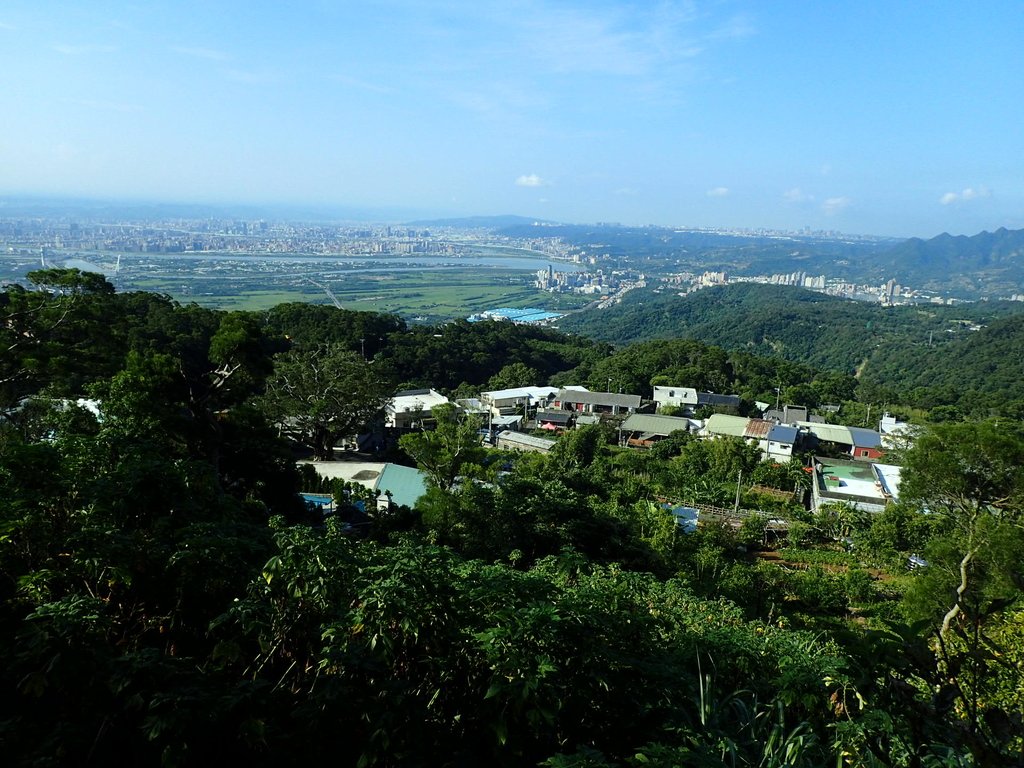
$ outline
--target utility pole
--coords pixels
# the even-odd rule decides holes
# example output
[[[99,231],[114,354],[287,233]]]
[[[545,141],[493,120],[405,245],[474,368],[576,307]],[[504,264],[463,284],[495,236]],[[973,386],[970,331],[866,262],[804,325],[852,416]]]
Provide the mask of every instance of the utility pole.
[[[739,506],[740,502],[740,494],[742,475],[742,470],[739,470],[738,475],[735,500],[734,507],[734,515],[738,515]]]

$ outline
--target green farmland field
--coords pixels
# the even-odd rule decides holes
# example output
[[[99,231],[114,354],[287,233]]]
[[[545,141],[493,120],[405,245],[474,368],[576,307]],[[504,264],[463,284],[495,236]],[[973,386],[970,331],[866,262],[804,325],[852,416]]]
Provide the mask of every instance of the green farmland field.
[[[588,300],[581,297],[542,292],[532,286],[532,277],[521,272],[492,269],[471,271],[444,269],[385,273],[360,273],[316,279],[316,285],[309,279],[274,280],[241,282],[228,278],[191,281],[187,284],[170,279],[146,278],[132,281],[131,288],[166,293],[182,303],[194,302],[203,306],[232,310],[261,310],[280,303],[295,301],[330,304],[331,300],[322,286],[329,288],[342,306],[351,309],[392,313],[420,321],[448,320],[500,306],[519,307],[535,306],[554,311],[568,311],[583,306]],[[270,282],[286,284],[266,285]]]

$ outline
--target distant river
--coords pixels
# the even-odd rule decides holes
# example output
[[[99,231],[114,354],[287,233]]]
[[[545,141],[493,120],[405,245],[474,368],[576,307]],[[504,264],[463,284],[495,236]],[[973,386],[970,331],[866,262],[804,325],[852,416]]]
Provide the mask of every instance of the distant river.
[[[121,256],[122,265],[136,261],[157,264],[170,261],[233,261],[245,263],[261,262],[299,264],[313,263],[334,264],[362,264],[429,267],[444,266],[462,266],[479,265],[536,271],[550,264],[555,271],[569,272],[582,271],[584,266],[573,263],[529,257],[471,256],[420,256],[410,255],[324,256],[266,255],[202,254],[133,254]]]
[[[327,272],[331,266],[343,267],[343,273],[421,271],[442,268],[470,269],[483,267],[536,272],[549,266],[556,272],[577,272],[586,269],[582,265],[560,261],[520,256],[421,256],[417,255],[307,256],[285,254],[255,255],[220,254],[129,254],[121,256],[121,268],[132,273],[149,268],[160,270],[179,270],[190,266],[197,267],[204,263],[229,263],[240,268],[279,267],[294,267],[305,266],[316,267],[318,272]],[[114,259],[95,258],[102,271],[110,273]],[[71,266],[88,267],[76,258],[63,262]],[[53,265],[58,266],[62,260],[54,258]]]

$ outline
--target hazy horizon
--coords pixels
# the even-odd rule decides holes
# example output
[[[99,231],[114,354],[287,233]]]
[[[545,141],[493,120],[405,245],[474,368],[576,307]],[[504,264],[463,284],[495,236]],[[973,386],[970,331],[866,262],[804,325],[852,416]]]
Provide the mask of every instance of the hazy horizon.
[[[787,2],[770,6],[729,0],[643,4],[542,0],[496,3],[386,1],[369,6],[305,1],[272,8],[237,2],[67,3],[13,1],[0,10],[0,53],[8,108],[0,150],[0,195],[104,201],[129,204],[337,209],[400,220],[510,214],[564,222],[746,229],[831,230],[852,234],[925,238],[1024,227],[1024,149],[1015,77],[1024,68],[1018,3],[997,1],[975,9],[944,1],[921,9],[886,3],[830,7]]]

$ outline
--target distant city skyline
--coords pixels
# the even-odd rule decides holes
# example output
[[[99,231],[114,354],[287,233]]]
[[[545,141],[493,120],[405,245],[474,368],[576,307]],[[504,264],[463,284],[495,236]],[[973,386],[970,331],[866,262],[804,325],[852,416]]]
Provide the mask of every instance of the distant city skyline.
[[[563,222],[748,229],[815,230],[908,237],[1024,228],[1024,106],[1018,97],[1024,21],[1019,2],[997,0],[973,7],[944,0],[926,5],[876,2],[854,4],[760,3],[726,0],[638,3],[574,0],[315,2],[276,4],[228,2],[77,3],[12,0],[0,8],[0,69],[5,97],[5,127],[0,139],[0,197],[25,195],[177,203],[299,206],[362,212],[369,219],[513,214]]]

